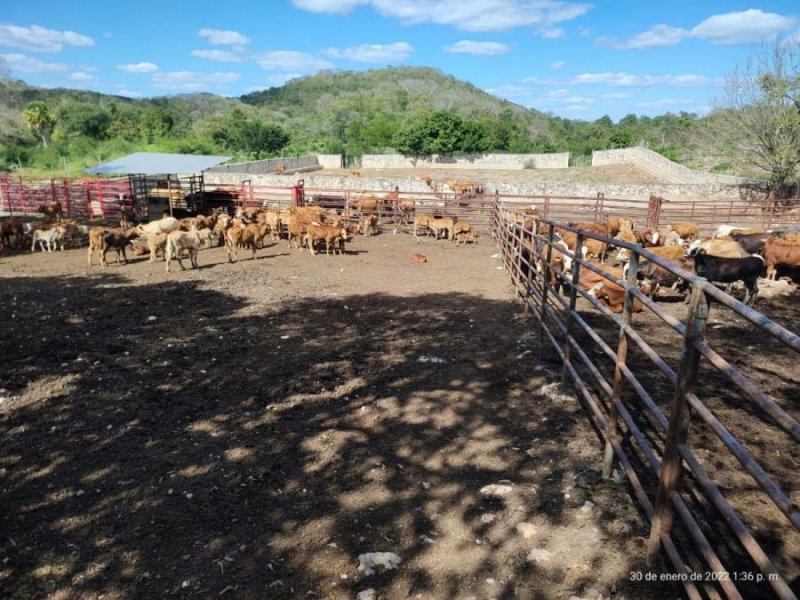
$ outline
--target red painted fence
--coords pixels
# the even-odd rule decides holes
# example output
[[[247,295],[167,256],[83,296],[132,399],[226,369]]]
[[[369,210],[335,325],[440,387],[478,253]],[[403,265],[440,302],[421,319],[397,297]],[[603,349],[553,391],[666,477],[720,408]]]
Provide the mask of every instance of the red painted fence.
[[[130,205],[132,196],[129,177],[108,179],[27,178],[0,174],[0,214],[11,215],[29,215],[38,213],[39,207],[56,201],[60,203],[65,217],[96,219],[102,218],[119,219],[121,208]]]

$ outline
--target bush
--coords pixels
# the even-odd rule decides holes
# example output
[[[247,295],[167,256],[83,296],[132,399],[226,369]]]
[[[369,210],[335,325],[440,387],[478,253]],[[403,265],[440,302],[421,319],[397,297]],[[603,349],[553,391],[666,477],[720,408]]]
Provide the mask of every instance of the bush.
[[[673,147],[659,146],[652,149],[656,152],[660,154],[666,158],[676,163],[680,161],[677,148]]]
[[[729,172],[733,170],[733,165],[730,161],[726,161],[713,166],[710,170],[710,172],[715,173],[725,173]]]

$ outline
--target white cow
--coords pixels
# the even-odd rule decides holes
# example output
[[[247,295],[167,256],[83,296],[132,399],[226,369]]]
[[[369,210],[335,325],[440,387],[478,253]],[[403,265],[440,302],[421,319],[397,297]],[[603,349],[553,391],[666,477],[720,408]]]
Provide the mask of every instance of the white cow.
[[[61,250],[64,251],[64,237],[66,233],[66,227],[63,225],[58,225],[45,230],[37,229],[33,231],[32,240],[31,252],[35,252],[35,246],[38,241],[41,251],[45,252],[45,242],[47,245],[47,251],[52,253],[53,246],[58,247],[58,242],[61,241]]]

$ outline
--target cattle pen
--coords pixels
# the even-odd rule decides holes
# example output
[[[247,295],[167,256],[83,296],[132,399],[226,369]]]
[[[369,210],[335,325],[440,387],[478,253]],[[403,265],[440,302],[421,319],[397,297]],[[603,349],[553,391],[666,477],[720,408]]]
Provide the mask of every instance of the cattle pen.
[[[703,237],[722,224],[780,230],[800,226],[796,200],[772,204],[737,197],[678,201],[657,197],[506,195],[486,189],[459,194],[372,180],[370,190],[331,186],[226,184],[203,186],[201,209],[253,215],[265,208],[320,207],[351,226],[376,216],[377,232],[349,236],[343,253],[324,257],[289,247],[285,238],[267,239],[252,259],[231,262],[224,245],[200,250],[199,268],[168,274],[145,255],[105,268],[87,267],[85,241],[76,234],[64,252],[30,252],[29,245],[7,245],[0,255],[0,380],[0,502],[11,509],[0,515],[0,597],[248,597],[353,599],[370,586],[382,600],[409,598],[637,598],[696,598],[793,598],[800,595],[798,428],[800,385],[795,332],[800,331],[800,289],[793,283],[765,281],[754,311],[695,277],[689,306],[664,289],[656,304],[616,277],[629,304],[605,307],[574,284],[603,267],[580,259],[559,295],[547,270],[534,271],[534,253],[554,264],[550,233],[561,226],[574,236],[597,237],[568,223],[630,218],[642,229],[693,220]],[[0,205],[21,225],[46,226],[36,207],[54,200],[86,227],[115,224],[133,180],[0,179]],[[457,245],[433,234],[410,236],[414,216],[450,218],[481,233]],[[403,558],[400,568],[367,575],[357,566],[363,553],[389,551]],[[617,247],[634,248],[631,281],[646,271],[649,251],[614,240]]]
[[[527,312],[536,318],[543,351],[555,350],[562,364],[562,385],[571,381],[604,444],[603,473],[609,477],[615,457],[619,461],[651,526],[647,560],[652,561],[663,548],[689,598],[717,597],[736,598],[762,597],[768,587],[781,599],[796,598],[800,544],[800,510],[797,503],[800,430],[796,384],[770,395],[747,364],[747,355],[718,350],[719,329],[748,328],[741,339],[759,340],[771,360],[796,366],[800,337],[725,293],[712,284],[636,246],[540,217],[532,228],[525,227],[508,205],[497,203],[493,227],[505,268]],[[584,239],[596,239],[632,251],[631,264],[624,282],[563,248],[558,251],[574,259],[572,275],[566,278],[553,264],[554,235],[557,227],[577,234],[577,248]],[[643,294],[637,287],[637,269],[641,260],[649,260],[692,283],[688,308],[668,311]],[[616,314],[579,286],[580,270],[588,269],[626,289],[623,314]],[[566,298],[551,283],[552,274],[567,288]],[[646,309],[644,316],[633,316],[634,300]],[[769,429],[769,434],[754,435],[753,422]],[[709,326],[712,309],[718,330]],[[535,257],[541,261],[540,273],[535,267]]]

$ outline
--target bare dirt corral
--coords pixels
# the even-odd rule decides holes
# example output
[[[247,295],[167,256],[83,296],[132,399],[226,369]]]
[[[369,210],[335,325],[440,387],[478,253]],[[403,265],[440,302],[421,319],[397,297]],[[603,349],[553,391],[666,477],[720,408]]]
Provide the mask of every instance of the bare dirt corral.
[[[554,390],[556,360],[550,355],[538,356],[529,321],[513,301],[490,239],[466,248],[389,233],[353,242],[344,257],[311,256],[286,249],[285,242],[262,249],[257,260],[228,265],[223,249],[202,250],[199,270],[165,274],[163,263],[86,268],[85,250],[0,256],[1,448],[0,457],[0,596],[7,598],[355,598],[359,592],[374,588],[378,598],[660,598],[680,596],[680,589],[661,582],[630,582],[631,572],[647,570],[642,560],[647,528],[624,483],[600,480],[601,444],[575,400]],[[369,575],[358,571],[360,554],[392,551],[402,560],[398,569]],[[430,262],[412,265],[411,252],[425,253]]]
[[[585,183],[663,183],[657,177],[631,164],[619,164],[594,167],[571,167],[563,169],[509,169],[433,168],[357,169],[326,169],[318,174],[348,176],[357,172],[363,177],[412,178],[417,179],[428,176],[436,183],[443,184],[455,180],[470,180],[480,184],[489,181],[501,181],[509,183],[544,182]]]

